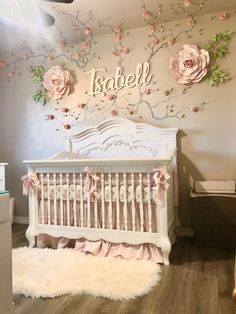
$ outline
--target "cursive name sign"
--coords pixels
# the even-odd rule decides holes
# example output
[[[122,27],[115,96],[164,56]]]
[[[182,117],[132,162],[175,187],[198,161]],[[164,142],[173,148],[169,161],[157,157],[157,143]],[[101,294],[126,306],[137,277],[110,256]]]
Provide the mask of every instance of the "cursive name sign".
[[[116,68],[115,77],[109,77],[105,78],[101,76],[99,76],[99,72],[106,72],[106,69],[102,68],[94,68],[91,70],[86,72],[84,71],[81,73],[91,75],[90,84],[90,88],[89,92],[85,92],[85,94],[90,95],[95,95],[100,93],[109,91],[122,89],[124,87],[132,88],[136,86],[145,86],[149,84],[152,78],[152,75],[150,75],[150,65],[149,62],[138,63],[136,67],[136,74],[131,74],[123,75],[123,68],[119,66]]]

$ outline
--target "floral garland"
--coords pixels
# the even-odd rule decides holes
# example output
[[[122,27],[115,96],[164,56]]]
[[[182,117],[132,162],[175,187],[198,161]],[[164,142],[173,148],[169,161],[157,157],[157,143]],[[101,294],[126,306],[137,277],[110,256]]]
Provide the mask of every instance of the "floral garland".
[[[221,70],[217,64],[217,60],[224,57],[225,55],[229,53],[229,45],[232,39],[232,32],[226,31],[214,35],[210,38],[208,46],[208,50],[200,48],[196,45],[192,44],[187,44],[183,45],[181,50],[177,55],[170,57],[169,68],[173,71],[176,81],[181,84],[190,84],[200,82],[204,78],[206,78],[209,85],[212,86],[218,86],[222,84],[231,79],[229,74]]]
[[[70,91],[70,86],[73,81],[73,79],[69,71],[65,70],[59,65],[53,66],[45,72],[45,68],[41,65],[38,66],[31,66],[30,71],[33,81],[41,84],[41,88],[36,91],[32,97],[33,101],[37,103],[40,102],[44,105],[50,100],[59,100],[69,95]]]

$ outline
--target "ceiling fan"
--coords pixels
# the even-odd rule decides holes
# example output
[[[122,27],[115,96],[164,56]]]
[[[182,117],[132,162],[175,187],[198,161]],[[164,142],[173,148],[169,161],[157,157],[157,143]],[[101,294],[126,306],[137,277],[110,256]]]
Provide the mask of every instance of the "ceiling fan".
[[[45,2],[69,4],[75,0],[15,0],[11,1],[10,8],[9,7],[9,0],[1,0],[0,16],[5,16],[15,21],[22,21],[22,19],[32,24],[37,24],[48,27],[52,26],[55,22],[55,18],[44,9],[40,6],[40,2]],[[6,2],[5,6],[2,2]]]

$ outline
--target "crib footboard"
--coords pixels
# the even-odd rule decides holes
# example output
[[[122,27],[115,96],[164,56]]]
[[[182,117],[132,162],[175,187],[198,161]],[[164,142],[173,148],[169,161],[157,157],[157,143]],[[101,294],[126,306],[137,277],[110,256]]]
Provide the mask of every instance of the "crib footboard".
[[[35,185],[29,185],[29,226],[26,233],[30,246],[35,246],[35,236],[44,233],[56,237],[66,237],[71,239],[84,238],[93,241],[101,239],[115,243],[125,243],[132,244],[151,243],[161,248],[163,253],[164,264],[169,264],[169,256],[176,220],[176,214],[173,203],[173,176],[171,164],[171,158],[164,160],[151,158],[149,159],[117,160],[66,160],[26,161],[28,168],[28,182],[34,175]]]

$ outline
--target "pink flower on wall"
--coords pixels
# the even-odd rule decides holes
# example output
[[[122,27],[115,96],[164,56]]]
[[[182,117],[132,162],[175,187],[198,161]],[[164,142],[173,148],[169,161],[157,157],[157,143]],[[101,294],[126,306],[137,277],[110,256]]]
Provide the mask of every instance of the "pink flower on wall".
[[[145,10],[144,10],[142,15],[143,15],[144,20],[145,19],[148,19],[151,15],[151,13],[149,11]]]
[[[219,18],[222,22],[223,21],[229,17],[228,13],[224,12],[220,14]]]
[[[63,69],[62,67],[58,66],[53,66],[44,74],[43,79],[43,85],[47,92],[48,97],[49,97],[54,100],[62,99],[68,95],[70,91],[70,85],[73,81],[72,77],[69,71]]]
[[[84,33],[87,35],[91,33],[91,29],[87,27],[84,29]]]
[[[199,82],[207,73],[208,69],[207,69],[210,59],[208,51],[204,49],[200,49],[195,45],[186,44],[182,46],[182,50],[175,56],[171,57],[169,65],[171,70],[172,70],[178,83],[183,84],[188,84],[192,82]]]
[[[5,66],[5,62],[3,61],[1,61],[0,64],[0,68],[3,68]]]
[[[184,0],[184,6],[187,7],[191,4],[191,0]]]

